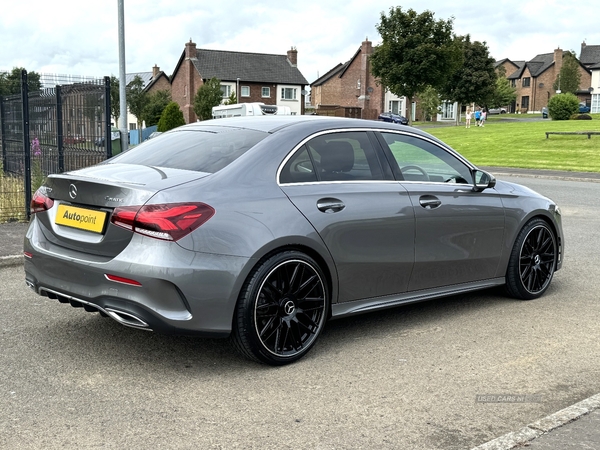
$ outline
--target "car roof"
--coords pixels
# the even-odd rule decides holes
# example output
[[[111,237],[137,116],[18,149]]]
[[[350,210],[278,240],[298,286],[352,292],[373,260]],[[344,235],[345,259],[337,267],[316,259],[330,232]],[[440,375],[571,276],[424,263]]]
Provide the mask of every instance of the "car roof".
[[[198,130],[196,131],[210,130],[216,133],[219,128],[229,129],[234,128],[255,130],[270,133],[274,133],[279,130],[291,127],[307,127],[311,128],[315,131],[321,130],[347,128],[378,128],[385,129],[406,130],[406,125],[398,125],[382,121],[326,116],[311,115],[289,116],[274,116],[249,116],[215,119],[192,123],[178,128],[175,130]],[[411,128],[411,131],[417,134],[428,134],[416,129]]]

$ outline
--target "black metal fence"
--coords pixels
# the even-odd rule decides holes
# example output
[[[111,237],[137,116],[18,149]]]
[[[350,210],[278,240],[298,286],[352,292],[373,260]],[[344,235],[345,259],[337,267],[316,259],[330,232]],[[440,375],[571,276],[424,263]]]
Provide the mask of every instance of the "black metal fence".
[[[40,185],[48,174],[73,170],[98,163],[112,156],[110,113],[110,77],[102,79],[63,77],[52,75],[41,75],[38,88],[29,92],[30,86],[26,71],[22,71],[20,80],[8,79],[7,73],[0,73],[0,92],[21,91],[16,94],[0,96],[0,142],[2,154],[0,176],[0,222],[28,220],[31,196]],[[13,84],[2,87],[3,82]],[[14,86],[18,81],[21,86]]]

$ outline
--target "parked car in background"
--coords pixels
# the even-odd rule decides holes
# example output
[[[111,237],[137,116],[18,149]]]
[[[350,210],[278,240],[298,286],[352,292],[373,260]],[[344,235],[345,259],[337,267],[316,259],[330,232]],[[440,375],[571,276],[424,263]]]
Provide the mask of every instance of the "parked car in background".
[[[585,104],[586,103],[581,102],[580,104],[579,102],[579,113],[589,113],[590,111],[590,107]]]
[[[179,127],[100,164],[70,172],[50,175],[35,193],[31,203],[32,218],[24,242],[24,270],[27,285],[40,295],[106,316],[128,327],[172,333],[231,338],[236,348],[247,357],[266,364],[283,365],[300,359],[314,346],[328,319],[356,314],[504,285],[509,296],[530,301],[543,295],[563,261],[564,247],[560,208],[551,200],[519,184],[496,180],[490,173],[479,169],[447,145],[420,129],[380,121],[314,116],[281,116],[212,119]],[[52,313],[46,320],[62,327],[64,322]]]
[[[492,108],[488,109],[488,114],[503,114],[507,113],[507,109],[502,107],[500,108]]]
[[[69,135],[63,138],[63,143],[66,144],[70,145],[85,142],[85,138],[83,136],[77,135]]]
[[[381,121],[400,124],[404,125],[408,125],[409,122],[407,118],[401,115],[396,114],[389,112],[384,112],[379,115],[378,119]]]

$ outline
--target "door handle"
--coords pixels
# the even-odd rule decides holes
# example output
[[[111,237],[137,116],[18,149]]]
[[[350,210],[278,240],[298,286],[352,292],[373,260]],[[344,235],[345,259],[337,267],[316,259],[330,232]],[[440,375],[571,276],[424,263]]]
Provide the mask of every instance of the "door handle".
[[[345,208],[345,204],[341,200],[334,198],[324,198],[317,201],[317,207],[321,212],[328,213],[333,213],[341,211]]]
[[[441,201],[436,197],[432,195],[424,195],[419,198],[419,202],[422,207],[426,209],[433,209],[437,208],[441,205]]]

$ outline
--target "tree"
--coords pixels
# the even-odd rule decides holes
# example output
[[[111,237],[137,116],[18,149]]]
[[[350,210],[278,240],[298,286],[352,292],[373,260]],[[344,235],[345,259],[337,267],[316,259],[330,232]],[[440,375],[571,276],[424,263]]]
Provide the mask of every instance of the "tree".
[[[496,86],[497,75],[494,66],[495,60],[490,56],[486,43],[477,41],[471,42],[469,35],[457,38],[457,40],[462,50],[462,63],[458,69],[449,76],[442,91],[443,98],[463,104],[473,103],[483,106],[489,106],[492,102]]]
[[[487,106],[491,108],[496,108],[505,106],[510,104],[516,100],[517,96],[516,88],[514,88],[506,77],[506,69],[500,65],[497,69],[497,77],[495,89],[491,101]]]
[[[579,89],[581,78],[581,74],[579,70],[580,64],[574,52],[568,51],[563,53],[563,62],[559,73],[553,85],[553,89],[556,91],[560,90],[563,93],[570,93],[575,94]]]
[[[163,112],[172,99],[169,90],[161,90],[149,95],[148,97],[146,106],[142,114],[142,119],[145,123],[147,127],[157,125]]]
[[[398,96],[406,96],[410,101],[419,92],[423,92],[427,86],[438,89],[443,87],[447,79],[461,64],[462,53],[457,41],[453,38],[453,19],[436,21],[432,12],[428,11],[418,14],[411,8],[404,12],[401,7],[391,7],[388,17],[383,12],[377,28],[383,42],[375,48],[371,58],[372,72],[390,92]]]
[[[185,120],[179,106],[176,102],[172,101],[167,105],[162,114],[158,123],[157,131],[164,132],[185,124]]]
[[[139,138],[139,142],[141,142],[142,124],[142,115],[147,103],[147,94],[144,88],[143,80],[137,74],[132,81],[127,86],[126,102],[130,113],[136,117]]]
[[[573,114],[577,113],[579,106],[578,98],[573,93],[562,93],[551,97],[548,103],[548,113],[553,120],[569,120]]]
[[[423,92],[419,94],[420,105],[423,112],[425,116],[425,120],[430,121],[434,115],[436,115],[438,111],[441,104],[441,99],[439,93],[435,89],[428,85]]]
[[[226,105],[230,105],[237,104],[238,102],[237,97],[235,92],[231,92],[230,96],[228,98],[225,102]]]
[[[24,68],[20,67],[14,67],[11,72],[4,72],[0,73],[0,95],[4,96],[17,94],[21,94],[21,75]],[[34,92],[42,89],[42,85],[40,80],[41,75],[33,71],[27,73],[27,84],[29,92]]]
[[[111,115],[114,119],[115,126],[118,124],[118,119],[120,115],[120,93],[119,89],[120,89],[119,79],[115,76],[111,74],[110,81],[110,105]]]
[[[220,104],[223,98],[223,94],[220,87],[220,80],[214,77],[202,84],[197,92],[194,99],[194,111],[200,120],[206,120],[212,118],[212,108]]]

